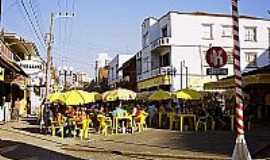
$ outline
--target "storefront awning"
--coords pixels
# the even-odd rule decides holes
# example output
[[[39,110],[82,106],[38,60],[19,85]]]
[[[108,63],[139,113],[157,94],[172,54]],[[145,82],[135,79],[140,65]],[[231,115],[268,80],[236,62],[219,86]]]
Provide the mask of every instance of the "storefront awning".
[[[139,90],[155,87],[157,87],[163,85],[169,85],[171,84],[171,80],[170,76],[166,75],[162,75],[149,79],[139,82],[138,82],[137,86]]]
[[[248,85],[259,84],[270,84],[270,74],[268,73],[259,73],[261,74],[248,75],[244,75],[242,78],[243,84],[242,83],[243,87],[244,87]],[[213,82],[209,82],[204,84],[204,88],[205,90],[220,89],[227,89],[235,87],[234,76],[231,77],[217,81]]]

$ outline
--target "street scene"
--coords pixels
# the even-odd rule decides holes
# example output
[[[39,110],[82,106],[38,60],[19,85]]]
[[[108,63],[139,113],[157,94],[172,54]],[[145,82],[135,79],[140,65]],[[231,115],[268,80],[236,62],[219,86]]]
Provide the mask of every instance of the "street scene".
[[[181,159],[210,160],[237,160],[270,159],[270,0],[251,1],[225,0],[214,1],[206,0],[199,2],[195,0],[182,1],[166,0],[133,1],[113,0],[109,1],[99,0],[56,0],[52,1],[38,0],[1,0],[0,6],[0,160],[176,160]]]

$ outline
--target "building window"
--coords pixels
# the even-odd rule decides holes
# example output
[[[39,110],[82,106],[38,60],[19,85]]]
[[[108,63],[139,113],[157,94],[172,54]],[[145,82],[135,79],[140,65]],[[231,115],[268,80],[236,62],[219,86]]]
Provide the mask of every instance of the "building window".
[[[145,61],[143,63],[145,67],[145,71],[143,72],[148,72],[150,67],[149,66],[150,62],[149,61],[149,57],[145,57],[143,61]]]
[[[167,53],[167,54],[160,56],[160,65],[161,67],[165,67],[170,66],[170,53]]]
[[[254,42],[257,41],[257,32],[256,27],[245,27],[245,41],[250,41]]]
[[[222,25],[222,37],[226,37],[231,38],[233,34],[233,31],[232,33],[233,29],[231,25]]]
[[[227,64],[233,64],[233,53],[231,52],[227,52]]]
[[[202,31],[203,34],[202,39],[211,40],[213,40],[213,24],[202,24],[203,28],[203,33]]]
[[[162,37],[168,37],[168,32],[167,25],[166,25],[161,29],[162,35]]]
[[[147,46],[149,42],[149,39],[148,36],[149,38],[148,33],[149,35],[148,31],[143,35],[143,47],[146,47]]]
[[[246,53],[245,54],[245,60],[248,65],[246,66],[251,67],[256,67],[257,65],[257,61],[256,63],[257,59],[257,53],[253,52],[248,52]]]
[[[112,72],[111,75],[111,79],[114,80],[114,67],[112,67],[111,72]]]
[[[138,59],[137,60],[137,71],[138,75],[141,75],[142,73],[142,59],[140,58]]]

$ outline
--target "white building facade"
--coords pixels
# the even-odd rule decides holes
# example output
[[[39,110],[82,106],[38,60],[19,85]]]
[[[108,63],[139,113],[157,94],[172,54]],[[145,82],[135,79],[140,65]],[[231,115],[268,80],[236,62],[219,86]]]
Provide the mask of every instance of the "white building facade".
[[[39,108],[42,102],[42,101],[45,97],[45,87],[42,86],[45,86],[45,63],[39,55],[35,55],[37,56],[31,56],[31,59],[27,60],[20,61],[19,60],[18,65],[20,65],[24,71],[29,77],[29,81],[27,85],[30,96],[30,100],[31,104],[30,114],[38,114]]]
[[[139,90],[150,90],[160,88],[167,90],[174,91],[183,88],[190,88],[198,90],[203,90],[203,83],[216,80],[216,76],[206,76],[206,70],[209,67],[205,60],[206,52],[211,46],[220,46],[228,53],[228,61],[224,68],[228,68],[228,76],[233,75],[233,59],[232,52],[233,48],[232,25],[232,20],[230,15],[220,14],[212,14],[200,12],[186,13],[172,11],[158,19],[152,17],[145,19],[142,25],[142,50],[136,54],[137,64],[137,81]],[[245,71],[266,65],[269,61],[270,31],[270,20],[266,19],[244,16],[240,16],[240,35],[241,57],[241,66],[243,71]]]
[[[108,65],[109,67],[108,82],[109,86],[113,88],[117,86],[115,85],[120,82],[122,80],[123,76],[122,70],[118,70],[122,67],[123,63],[124,63],[128,60],[133,56],[135,55],[124,54],[126,55],[122,54],[117,54],[109,63]]]

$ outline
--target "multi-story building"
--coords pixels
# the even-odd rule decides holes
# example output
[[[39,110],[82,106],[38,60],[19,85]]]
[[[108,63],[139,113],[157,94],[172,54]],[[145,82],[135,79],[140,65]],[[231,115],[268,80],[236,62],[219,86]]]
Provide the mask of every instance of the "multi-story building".
[[[14,109],[14,101],[19,100],[20,107],[19,112],[20,115],[26,115],[27,113],[31,113],[38,107],[39,107],[43,97],[44,97],[43,91],[45,91],[43,87],[44,85],[44,74],[45,76],[44,67],[44,61],[40,58],[38,50],[35,43],[25,40],[21,37],[13,33],[6,33],[2,32],[0,60],[0,67],[4,74],[4,75],[0,81],[0,87],[5,86],[7,87],[1,88],[0,100],[2,101],[4,98],[5,103],[0,104],[5,106],[0,108],[0,112],[4,110],[6,114],[4,117],[6,121],[10,119],[9,111]],[[0,120],[2,120],[3,116]]]
[[[117,84],[121,81],[123,77],[123,72],[119,69],[122,67],[123,63],[124,63],[134,55],[128,55],[118,54],[109,62],[108,67],[109,65],[109,70],[108,83],[110,87],[117,87]]]
[[[98,83],[99,81],[99,75],[100,69],[105,67],[108,66],[108,65],[111,60],[111,59],[108,55],[107,53],[99,53],[97,56],[97,58],[95,62],[95,79]]]
[[[77,79],[78,85],[78,86],[83,87],[86,83],[90,83],[91,79],[90,81],[90,78],[87,73],[83,72],[77,72],[76,74],[76,78],[73,78],[73,82],[75,80],[76,81]]]
[[[139,90],[150,90],[160,88],[173,91],[188,87],[194,89],[201,90],[205,82],[217,80],[215,76],[206,76],[206,69],[209,67],[205,59],[207,50],[212,46],[220,46],[226,50],[228,57],[228,61],[224,68],[228,68],[228,76],[233,74],[233,60],[232,51],[233,47],[232,28],[232,20],[231,15],[221,14],[215,14],[199,12],[187,13],[172,11],[158,19],[153,17],[146,18],[142,24],[142,49],[136,54],[137,64],[137,81]],[[241,56],[241,66],[244,72],[254,68],[263,66],[269,62],[269,53],[268,48],[270,45],[270,20],[261,18],[246,16],[240,16],[240,34]]]
[[[120,72],[122,69],[123,76],[122,80],[119,85],[120,87],[125,88],[132,90],[137,91],[137,79],[136,75],[137,77],[136,68],[136,55],[134,55],[134,56],[125,62],[120,69]]]

